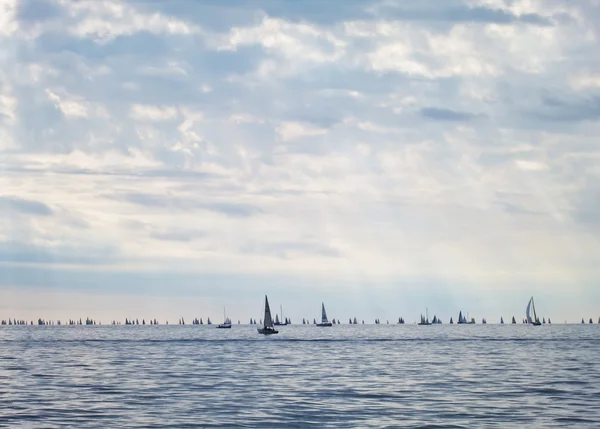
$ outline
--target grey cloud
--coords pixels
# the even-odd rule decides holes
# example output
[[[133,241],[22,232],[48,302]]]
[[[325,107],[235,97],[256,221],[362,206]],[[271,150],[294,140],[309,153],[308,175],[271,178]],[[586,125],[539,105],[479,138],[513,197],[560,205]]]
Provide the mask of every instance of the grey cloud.
[[[89,247],[83,248],[78,246],[64,245],[50,248],[21,242],[11,241],[0,242],[0,262],[13,263],[67,264],[84,265],[98,265],[115,263],[118,259],[118,252],[112,247],[101,248]]]
[[[20,0],[16,9],[17,14],[16,15],[17,20],[22,24],[26,24],[50,20],[67,16],[64,9],[58,5],[56,1],[42,0]]]
[[[207,204],[201,204],[197,206],[202,209],[219,213],[225,214],[232,217],[248,217],[257,214],[262,213],[262,210],[258,207],[246,204],[230,203],[211,203]]]
[[[421,108],[420,112],[422,116],[428,119],[439,121],[459,121],[463,122],[472,120],[477,116],[467,112],[458,111],[442,108],[431,107]]]
[[[539,118],[550,121],[569,122],[576,122],[597,120],[600,116],[600,96],[593,96],[583,99],[567,100],[556,97],[544,97],[542,100],[543,109],[539,112],[534,112],[533,115]]]
[[[191,2],[184,0],[157,3],[149,0],[133,0],[132,3],[141,8],[154,11],[157,7],[164,13],[183,19],[190,19],[206,28],[221,31],[233,26],[249,25],[257,20],[257,11],[273,17],[294,21],[309,21],[325,25],[329,25],[352,19],[361,19],[373,16],[366,10],[376,2],[360,0],[345,0],[342,8],[338,2],[325,2],[318,0],[288,1],[256,0],[229,0],[225,2],[217,0],[208,0],[200,2]]]
[[[322,256],[335,258],[340,257],[340,253],[336,249],[316,243],[288,241],[282,241],[278,242],[250,242],[243,246],[240,250],[243,253],[250,253],[275,256],[284,259],[290,258],[290,253],[315,254]]]
[[[0,196],[0,212],[16,212],[44,216],[49,216],[53,214],[52,210],[49,206],[42,202],[29,200],[16,197],[6,196]]]
[[[187,230],[172,230],[168,231],[153,232],[151,235],[155,239],[163,241],[189,242],[197,238],[201,238],[206,236],[206,233],[201,231]]]
[[[158,207],[166,209],[192,210],[196,209],[209,211],[226,215],[232,217],[249,217],[264,212],[261,208],[250,204],[223,202],[203,202],[175,197],[154,195],[141,193],[130,193],[118,196],[111,196],[110,198],[126,201],[135,204],[150,207]]]
[[[600,231],[600,179],[589,177],[585,186],[577,192],[575,194],[572,199],[572,215],[575,220],[585,226],[591,228],[595,231]]]
[[[533,210],[528,209],[524,207],[510,203],[504,202],[498,204],[502,210],[510,214],[521,215],[539,215],[543,213]]]
[[[70,211],[64,208],[59,207],[55,212],[57,219],[64,225],[68,226],[72,228],[81,229],[88,229],[91,227],[90,223],[86,220],[85,216],[79,212],[75,211]]]
[[[146,0],[133,0],[133,4],[142,9],[155,10],[157,6],[163,13],[183,19],[192,20],[206,28],[218,31],[227,30],[231,25],[238,26],[250,25],[258,20],[255,12],[259,11],[271,17],[284,19],[295,22],[310,22],[322,25],[331,25],[346,21],[372,19],[376,16],[380,18],[422,21],[471,22],[507,24],[521,22],[539,25],[552,25],[548,19],[536,14],[525,14],[518,16],[505,11],[481,7],[470,7],[453,0],[443,2],[405,1],[398,3],[399,7],[394,4],[360,0],[345,0],[342,8],[338,2],[323,2],[319,0],[306,0],[299,2],[263,0],[252,0],[248,1],[230,0],[225,3],[213,0],[191,3],[185,0],[176,0],[159,4]]]
[[[460,22],[472,22],[485,23],[508,24],[516,22],[521,22],[543,26],[553,25],[550,20],[542,16],[535,14],[525,14],[518,16],[502,10],[479,7],[469,7],[465,5],[461,5],[453,7],[440,7],[440,1],[432,8],[423,7],[407,9],[390,7],[383,10],[386,17],[402,20],[427,21]]]
[[[171,203],[171,198],[162,198],[158,196],[154,195],[138,193],[130,193],[124,195],[120,197],[113,197],[116,199],[121,199],[127,201],[131,203],[145,206],[150,207],[165,207]]]

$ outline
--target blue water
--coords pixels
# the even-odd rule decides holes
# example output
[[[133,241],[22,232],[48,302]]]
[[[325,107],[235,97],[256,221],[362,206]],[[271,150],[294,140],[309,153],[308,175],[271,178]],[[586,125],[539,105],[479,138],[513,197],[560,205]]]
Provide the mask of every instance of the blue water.
[[[416,326],[412,325],[342,325],[326,328],[296,325],[280,327],[279,336],[259,337],[254,326],[234,325],[231,330],[218,330],[211,326],[146,326],[3,326],[0,330],[0,427],[21,428],[60,427],[87,428],[406,428],[600,428],[600,325],[557,325],[537,327],[513,325]]]

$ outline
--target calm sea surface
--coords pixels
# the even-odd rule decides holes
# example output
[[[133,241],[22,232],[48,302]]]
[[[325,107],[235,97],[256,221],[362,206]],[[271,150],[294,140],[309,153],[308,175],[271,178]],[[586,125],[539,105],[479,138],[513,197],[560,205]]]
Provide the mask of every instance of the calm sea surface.
[[[71,326],[37,327],[4,326],[0,328],[0,427],[21,428],[63,427],[142,428],[393,428],[600,428],[600,325],[554,325],[541,327],[502,325],[425,326],[405,325],[341,325],[330,328],[296,325],[281,327],[279,336],[263,337],[257,334],[254,326],[234,325],[231,330],[219,330],[211,326]]]

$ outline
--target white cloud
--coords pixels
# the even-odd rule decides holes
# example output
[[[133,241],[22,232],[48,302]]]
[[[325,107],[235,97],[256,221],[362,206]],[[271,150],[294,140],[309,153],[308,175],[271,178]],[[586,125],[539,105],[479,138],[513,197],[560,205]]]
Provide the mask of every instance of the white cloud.
[[[534,14],[544,17],[552,17],[562,13],[579,20],[583,19],[580,11],[577,7],[577,3],[573,2],[556,1],[536,0],[465,0],[465,3],[473,7],[486,7],[495,10],[500,10],[508,12],[517,16],[521,16]]]
[[[186,70],[189,66],[183,62],[168,61],[163,66],[163,64],[155,66],[144,66],[139,68],[139,73],[143,75],[156,76],[187,76],[187,72]]]
[[[520,160],[516,160],[515,163],[519,169],[527,171],[538,171],[547,169],[549,167],[545,164],[540,162],[532,161]]]
[[[295,24],[282,20],[265,17],[259,26],[232,28],[227,41],[219,47],[223,49],[235,49],[239,46],[257,44],[290,60],[316,62],[333,62],[339,59],[345,46],[345,42],[335,36],[331,32],[322,30],[313,25],[303,24]]]
[[[0,88],[0,122],[4,122],[10,125],[14,124],[16,119],[16,115],[17,99],[12,95],[12,91],[9,90],[9,88]]]
[[[309,124],[298,122],[282,122],[276,130],[280,136],[283,141],[287,141],[302,137],[323,135],[327,133],[326,129],[316,127]]]
[[[162,121],[174,119],[178,116],[178,112],[176,108],[172,106],[159,106],[147,105],[133,104],[130,109],[130,116],[134,119],[140,121]]]
[[[255,75],[262,79],[275,76],[293,75],[308,67],[334,63],[340,60],[345,54],[346,43],[332,32],[306,23],[292,23],[285,20],[265,17],[259,25],[247,27],[233,27],[226,38],[218,38],[214,43],[217,50],[237,50],[239,46],[260,45],[265,51],[274,56],[277,60],[267,58],[261,61]]]
[[[495,24],[456,24],[447,31],[438,32],[398,21],[393,23],[371,22],[354,22],[346,25],[345,30],[349,36],[369,39],[375,45],[360,62],[365,66],[379,72],[394,71],[429,78],[448,77],[452,76],[495,77],[515,69],[530,73],[540,73],[555,62],[562,59],[563,51],[576,41],[580,43],[588,43],[586,35],[571,33],[568,40],[564,40],[564,33],[553,27],[526,26],[520,25],[511,26]]]
[[[233,122],[239,124],[245,124],[243,123],[251,124],[253,123],[260,124],[265,122],[265,120],[248,113],[240,113],[232,115],[228,118],[228,121]]]
[[[80,101],[73,98],[63,97],[59,96],[54,92],[47,88],[45,91],[48,97],[55,105],[65,116],[70,118],[77,117],[82,117],[84,118],[88,116],[88,109],[85,102]]]
[[[596,74],[592,74],[582,75],[575,77],[570,80],[571,87],[576,90],[587,90],[591,89],[600,88],[600,73]]]
[[[17,0],[0,0],[0,36],[10,36],[18,30],[18,24],[15,19],[17,8],[18,10],[18,4]]]
[[[124,3],[115,1],[106,1],[100,2],[92,0],[78,2],[74,4],[64,2],[70,13],[71,17],[75,19],[75,24],[68,28],[70,33],[79,37],[91,38],[100,43],[106,43],[120,36],[133,34],[140,31],[146,31],[157,34],[177,34],[188,35],[200,32],[200,28],[195,25],[157,13],[147,14],[140,12],[133,7]]]

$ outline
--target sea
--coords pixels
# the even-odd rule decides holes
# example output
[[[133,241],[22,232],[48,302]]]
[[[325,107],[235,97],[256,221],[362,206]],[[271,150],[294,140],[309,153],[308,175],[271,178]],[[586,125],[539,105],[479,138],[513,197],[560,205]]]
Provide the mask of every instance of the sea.
[[[523,325],[377,325],[338,325],[328,328],[299,325],[280,326],[278,335],[265,337],[258,334],[254,325],[235,325],[228,330],[209,325],[67,326],[0,326],[0,428],[595,428],[600,428],[600,325],[546,325],[538,327]]]

